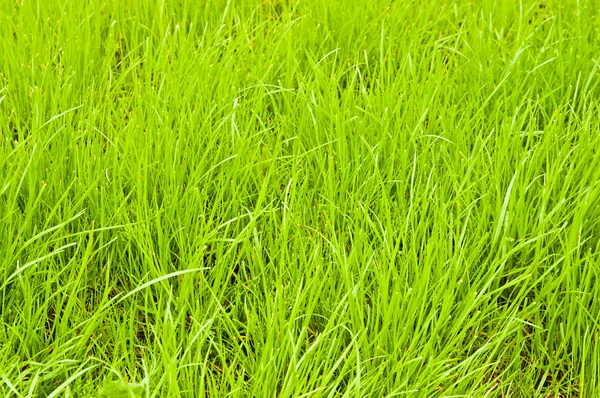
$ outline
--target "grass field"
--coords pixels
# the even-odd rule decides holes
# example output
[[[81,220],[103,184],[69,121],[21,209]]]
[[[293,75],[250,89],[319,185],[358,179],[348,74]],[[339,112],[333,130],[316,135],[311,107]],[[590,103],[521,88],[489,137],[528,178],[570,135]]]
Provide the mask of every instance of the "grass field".
[[[367,0],[157,0],[0,0],[0,395],[4,397],[544,397],[600,397],[600,391],[600,3],[594,0]]]

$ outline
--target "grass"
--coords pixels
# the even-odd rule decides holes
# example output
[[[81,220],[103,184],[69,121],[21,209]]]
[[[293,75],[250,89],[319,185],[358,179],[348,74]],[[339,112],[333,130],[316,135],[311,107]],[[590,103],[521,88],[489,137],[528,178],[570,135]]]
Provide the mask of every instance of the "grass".
[[[7,397],[77,397],[125,394],[127,382],[143,397],[600,397],[600,168],[599,3],[592,0],[450,1],[267,0],[145,1],[1,0],[0,5],[0,257],[0,393]]]

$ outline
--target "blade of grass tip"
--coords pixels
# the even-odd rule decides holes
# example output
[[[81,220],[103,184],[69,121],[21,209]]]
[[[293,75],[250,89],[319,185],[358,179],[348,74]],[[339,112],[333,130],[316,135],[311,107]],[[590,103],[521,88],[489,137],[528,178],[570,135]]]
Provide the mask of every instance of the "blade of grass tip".
[[[237,157],[239,155],[235,154],[219,162],[213,166],[201,176],[199,180],[201,181],[202,180],[214,170],[220,166],[228,161],[233,159]]]
[[[79,324],[76,328],[81,328],[86,324],[86,329],[83,334],[87,335],[91,334],[103,313],[105,311],[113,305],[118,304],[142,290],[148,287],[167,279],[179,276],[184,274],[201,271],[202,270],[209,269],[207,266],[202,268],[197,268],[173,272],[158,278],[156,278],[139,286],[133,290],[122,296],[119,294],[115,296],[96,311],[93,317],[87,319],[83,322]]]
[[[17,188],[15,192],[14,201],[16,201],[18,195],[21,190],[24,180],[35,154],[37,146],[37,144],[34,144],[33,148],[30,155],[29,154],[29,159],[25,168],[19,180],[19,182]]]
[[[537,66],[535,67],[526,74],[529,75],[533,73],[536,70],[553,61],[559,57],[557,57],[555,56],[543,62]]]
[[[61,253],[66,249],[73,246],[78,244],[74,242],[69,244],[62,246],[48,254],[44,256],[38,258],[27,263],[22,267],[18,267],[18,264],[16,270],[7,278],[0,289],[1,290],[5,288],[10,282],[13,279],[21,273],[28,268],[33,266],[45,260],[46,259]]]
[[[76,293],[84,275],[86,275],[86,269],[92,255],[94,243],[94,238],[93,227],[89,234],[88,242],[84,252],[83,256],[79,262],[79,272],[77,272],[72,290],[74,294],[69,295],[61,317],[61,321],[59,327],[60,329],[60,333],[66,335],[68,332],[68,321],[73,310],[78,300]],[[102,250],[102,246],[99,250]]]
[[[331,55],[335,53],[340,50],[339,46],[338,48],[336,48],[324,55],[314,66],[315,68],[322,62]]]
[[[97,367],[98,365],[96,364],[83,369],[73,375],[66,380],[54,390],[51,394],[46,397],[49,398],[53,398],[57,396],[65,389],[74,381],[82,375],[91,370]]]
[[[65,226],[71,222],[78,218],[86,212],[83,210],[78,213],[69,219],[50,228],[44,230],[35,235],[23,244],[17,254],[20,253],[27,247],[36,240],[52,232]]]
[[[500,236],[500,232],[506,216],[508,205],[510,200],[513,187],[515,181],[518,173],[518,170],[517,170],[510,181],[509,186],[506,192],[503,204],[495,230],[493,237],[493,244],[495,244]]]
[[[210,318],[201,326],[199,330],[186,345],[187,347],[183,352],[181,358],[186,358],[189,352],[192,348],[195,342],[206,329],[213,323],[214,319],[215,318]]]
[[[479,107],[480,109],[484,109],[485,107],[491,100],[498,91],[504,84],[507,80],[511,74],[513,68],[520,56],[529,46],[519,49],[516,53],[509,66],[504,76],[501,81],[497,84],[493,90]]]
[[[83,107],[84,106],[83,104],[67,110],[56,115],[52,117],[39,127],[37,131],[41,131],[40,130],[54,121],[65,115],[78,109]]]
[[[23,398],[23,395],[19,393],[19,392],[16,388],[8,378],[8,377],[4,375],[2,376],[4,384],[6,384],[11,391],[17,396],[21,398]]]
[[[154,279],[139,286],[133,290],[129,292],[116,301],[115,304],[117,304],[132,296],[142,290],[148,287],[165,280],[171,278],[179,276],[185,274],[199,271],[209,269],[208,267],[203,267],[201,268],[197,268],[179,271],[174,272]]]
[[[35,375],[32,381],[31,381],[29,390],[27,395],[26,398],[30,398],[34,397],[34,393],[39,381],[40,373],[39,369],[38,371]]]
[[[10,181],[6,183],[3,188],[1,192],[0,193],[0,197],[7,191],[10,185]]]

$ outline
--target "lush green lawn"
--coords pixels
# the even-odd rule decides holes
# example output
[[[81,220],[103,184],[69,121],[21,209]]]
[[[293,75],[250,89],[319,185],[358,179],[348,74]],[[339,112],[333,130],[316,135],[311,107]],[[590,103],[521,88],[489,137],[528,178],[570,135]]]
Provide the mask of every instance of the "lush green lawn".
[[[107,380],[104,396],[127,381],[147,397],[388,397],[600,397],[600,87],[600,3],[594,0],[435,0],[431,1],[387,0],[157,0],[0,0],[0,395],[4,397],[95,397]]]

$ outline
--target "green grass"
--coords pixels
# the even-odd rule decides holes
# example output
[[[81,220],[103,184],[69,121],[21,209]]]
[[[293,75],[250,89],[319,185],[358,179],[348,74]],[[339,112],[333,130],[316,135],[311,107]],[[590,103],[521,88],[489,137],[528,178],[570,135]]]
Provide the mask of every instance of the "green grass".
[[[125,383],[132,383],[133,396],[156,397],[600,397],[600,85],[600,3],[594,0],[442,0],[417,2],[406,0],[205,0],[120,1],[112,0],[0,0],[0,395],[7,397],[66,397],[127,396]]]

